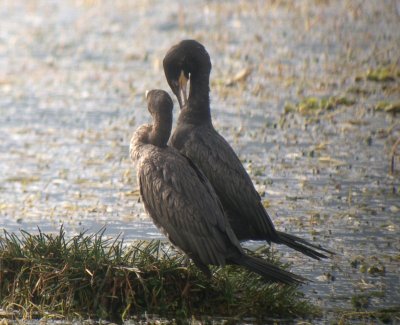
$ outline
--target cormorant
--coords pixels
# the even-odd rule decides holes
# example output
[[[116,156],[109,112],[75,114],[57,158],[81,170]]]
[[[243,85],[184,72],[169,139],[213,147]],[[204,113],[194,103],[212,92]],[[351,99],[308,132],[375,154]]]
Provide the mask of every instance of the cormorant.
[[[140,194],[146,210],[158,228],[163,231],[172,243],[186,253],[207,276],[211,276],[208,265],[222,266],[229,264],[241,265],[258,274],[268,281],[296,284],[302,283],[306,279],[281,269],[261,259],[246,255],[228,222],[216,193],[207,179],[197,167],[177,150],[167,145],[172,126],[172,115],[173,103],[171,97],[163,90],[152,90],[147,95],[148,109],[152,117],[152,124],[140,126],[133,135],[130,145],[130,158],[137,163],[137,176],[140,187]]]
[[[204,46],[195,40],[184,40],[171,48],[167,53],[163,61],[164,71],[168,82],[172,90],[177,97],[181,109],[176,128],[170,140],[171,145],[193,161],[206,176],[214,188],[223,206],[233,230],[239,240],[264,240],[280,244],[284,244],[313,258],[318,259],[328,257],[319,251],[334,254],[320,246],[314,245],[301,238],[276,230],[267,212],[262,204],[261,199],[244,167],[230,145],[213,127],[210,111],[209,86],[209,78],[211,70],[211,59]],[[187,99],[186,88],[188,80],[190,84],[189,95]]]

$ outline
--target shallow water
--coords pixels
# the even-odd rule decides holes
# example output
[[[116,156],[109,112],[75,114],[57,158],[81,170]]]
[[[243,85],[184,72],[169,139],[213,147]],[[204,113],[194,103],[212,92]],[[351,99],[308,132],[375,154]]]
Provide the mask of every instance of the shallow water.
[[[169,47],[184,38],[195,38],[204,43],[212,58],[211,92],[214,124],[234,147],[254,180],[277,227],[315,241],[339,253],[331,261],[315,262],[283,247],[277,247],[286,260],[293,262],[292,271],[315,280],[303,288],[304,292],[325,310],[324,321],[336,319],[335,308],[350,309],[352,295],[379,292],[381,297],[371,298],[369,307],[373,309],[399,305],[400,297],[400,230],[400,162],[397,155],[394,175],[389,173],[391,147],[400,136],[400,122],[396,115],[373,110],[378,101],[398,102],[400,98],[400,77],[390,82],[375,82],[364,79],[368,70],[383,66],[400,66],[400,5],[398,1],[255,1],[203,2],[193,1],[165,3],[161,1],[29,1],[0,1],[0,226],[8,231],[28,230],[57,231],[62,223],[71,235],[82,230],[94,232],[106,225],[109,237],[121,234],[125,240],[162,237],[145,214],[139,201],[135,173],[128,156],[129,139],[136,127],[149,120],[144,100],[144,90],[154,88],[169,89],[162,71],[162,59]],[[356,100],[354,106],[341,106],[317,116],[283,112],[286,102],[298,103],[303,97],[343,96]],[[385,266],[384,275],[372,275],[360,271],[360,264]],[[246,81],[234,79],[244,69],[252,70]],[[329,280],[324,274],[334,275],[335,281]]]

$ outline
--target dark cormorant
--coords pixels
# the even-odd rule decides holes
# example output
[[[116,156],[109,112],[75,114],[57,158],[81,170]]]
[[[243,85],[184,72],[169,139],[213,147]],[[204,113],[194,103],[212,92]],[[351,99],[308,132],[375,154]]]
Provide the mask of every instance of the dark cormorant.
[[[211,276],[208,265],[222,266],[229,264],[241,265],[262,276],[268,281],[296,284],[304,282],[304,278],[283,270],[261,259],[249,256],[244,253],[237,238],[229,225],[217,195],[208,180],[198,168],[187,158],[174,148],[167,146],[167,142],[171,133],[173,101],[165,91],[159,90],[152,90],[147,94],[148,108],[153,120],[152,124],[140,126],[133,135],[130,145],[130,155],[132,160],[137,163],[137,175],[140,188],[140,193],[146,210],[158,228],[162,230],[173,244],[185,252],[204,273]]]
[[[331,252],[319,246],[312,244],[301,238],[276,230],[267,212],[262,204],[261,199],[244,167],[230,145],[213,127],[210,112],[209,87],[209,79],[211,68],[210,58],[204,46],[195,40],[184,40],[170,49],[163,60],[164,71],[168,82],[172,90],[177,97],[181,109],[176,128],[170,140],[170,144],[192,160],[204,173],[216,191],[228,217],[232,228],[239,240],[264,240],[286,245],[316,259],[327,258],[324,254],[318,251]],[[190,81],[189,97],[186,94],[186,83]]]

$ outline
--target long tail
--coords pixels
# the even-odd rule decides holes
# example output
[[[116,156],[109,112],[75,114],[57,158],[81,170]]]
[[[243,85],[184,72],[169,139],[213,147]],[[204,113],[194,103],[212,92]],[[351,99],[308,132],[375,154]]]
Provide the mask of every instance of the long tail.
[[[260,275],[269,282],[278,282],[288,284],[296,285],[304,283],[308,281],[308,280],[302,277],[292,273],[279,268],[272,264],[259,258],[253,257],[244,254],[230,260],[233,264],[240,265],[245,267],[251,271],[256,273]]]
[[[316,250],[325,252],[334,255],[335,253],[324,248],[318,245],[314,245],[303,239],[299,237],[282,232],[277,231],[279,238],[279,243],[284,244],[306,255],[318,260],[322,258],[329,258],[324,254]]]

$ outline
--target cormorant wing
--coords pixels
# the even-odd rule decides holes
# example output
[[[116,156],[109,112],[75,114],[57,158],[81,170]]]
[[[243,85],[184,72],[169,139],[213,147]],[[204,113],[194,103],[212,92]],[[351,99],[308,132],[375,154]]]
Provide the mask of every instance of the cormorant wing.
[[[175,148],[175,143],[180,146],[179,150],[185,155],[191,158],[205,174],[217,193],[228,214],[236,215],[243,216],[247,216],[249,225],[253,225],[262,233],[269,234],[271,239],[276,237],[275,228],[270,218],[261,203],[261,199],[252,182],[247,172],[234,151],[227,141],[211,126],[205,125],[190,129],[183,129],[181,134],[174,134],[172,139]],[[239,239],[241,239],[237,232]]]
[[[138,173],[141,195],[146,209],[158,227],[162,228],[172,243],[180,248],[191,257],[199,259],[203,264],[224,265],[229,250],[233,245],[242,250],[227,221],[217,196],[208,181],[201,173],[196,167],[190,164],[186,158],[173,148],[167,148],[142,160]]]

